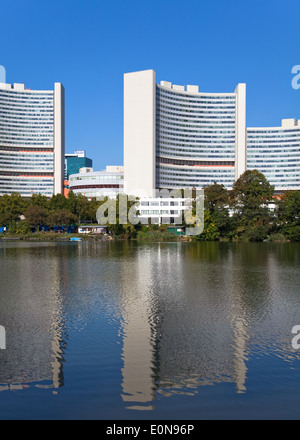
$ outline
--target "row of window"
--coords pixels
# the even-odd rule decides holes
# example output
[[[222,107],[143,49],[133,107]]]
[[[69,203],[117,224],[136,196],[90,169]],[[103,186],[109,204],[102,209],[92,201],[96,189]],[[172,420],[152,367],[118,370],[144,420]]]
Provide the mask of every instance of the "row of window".
[[[298,156],[299,150],[300,152],[300,147],[296,146],[289,149],[280,149],[279,151],[273,150],[256,150],[248,151],[248,157],[256,158],[269,158],[273,157],[279,159],[277,160],[282,160],[283,156],[286,155],[287,157],[294,156]]]
[[[112,180],[122,180],[124,179],[124,175],[119,175],[121,176],[115,175],[111,175],[107,176],[103,176],[87,177],[70,177],[70,182],[95,182],[93,181],[102,182],[106,182]]]
[[[205,138],[201,135],[196,135],[188,133],[187,134],[175,133],[174,134],[174,130],[159,130],[158,132],[157,130],[157,135],[158,141],[162,139],[172,139],[176,140],[187,139],[187,140],[192,139],[197,139],[198,142],[202,142],[205,144],[211,144],[218,145],[221,141],[221,149],[223,144],[228,144],[235,145],[235,138],[231,139],[229,138],[223,139],[225,138],[216,137],[216,139],[210,138]]]
[[[192,122],[194,121],[212,125],[213,124],[231,124],[233,125],[235,121],[235,117],[233,116],[232,115],[230,119],[220,118],[215,118],[211,117],[207,118],[199,117],[199,115],[195,114],[187,114],[187,112],[183,114],[180,114],[183,112],[171,112],[163,110],[160,110],[159,114],[157,114],[157,118],[162,116],[165,115],[170,115],[170,119],[174,116],[181,116],[182,120],[184,120],[188,117],[191,123]]]
[[[0,133],[8,134],[12,133],[13,134],[18,134],[23,136],[26,135],[31,134],[35,135],[36,133],[40,134],[44,133],[45,134],[49,134],[49,133],[53,135],[53,127],[52,129],[48,127],[42,127],[44,126],[37,127],[33,130],[29,128],[18,128],[16,127],[12,128],[6,127],[8,126],[2,127],[0,123]],[[25,134],[21,134],[22,131]]]
[[[162,106],[157,112],[157,117],[161,114],[181,115],[186,118],[187,116],[191,117],[195,117],[200,120],[205,120],[209,121],[214,120],[234,120],[235,118],[235,113],[236,112],[219,115],[217,115],[215,111],[212,115],[207,112],[202,112],[191,110],[186,110],[182,107],[181,106],[178,110],[174,108],[173,107],[171,112],[168,112],[169,108],[168,107],[164,107]]]
[[[175,149],[171,147],[169,148],[166,146],[162,145],[157,147],[156,152],[158,156],[166,157],[183,159],[185,158],[198,160],[202,158],[215,160],[217,158],[224,160],[234,160],[235,156],[235,151],[234,146],[225,148],[226,147],[218,148],[214,147],[213,149],[210,147],[193,148],[189,146]]]
[[[211,142],[206,139],[199,138],[198,140],[191,139],[187,136],[182,136],[178,140],[177,138],[173,139],[171,135],[167,136],[166,137],[164,132],[164,134],[156,137],[157,141],[157,145],[165,145],[174,146],[174,148],[178,148],[179,146],[186,147],[184,148],[191,146],[192,149],[210,148],[216,146],[221,149],[231,147],[227,144],[231,144],[231,146],[235,145],[235,140],[229,140],[228,142],[224,142],[226,145],[222,145],[224,144],[219,142],[224,139],[217,138],[212,140]],[[191,142],[195,145],[190,145]],[[170,139],[173,142],[169,142]],[[215,145],[209,145],[213,143]],[[196,144],[200,141],[201,143]]]
[[[230,129],[229,130],[227,126],[223,128],[221,127],[213,127],[208,130],[204,130],[202,125],[194,124],[195,125],[185,124],[171,123],[168,121],[162,120],[157,122],[157,131],[160,127],[164,127],[173,129],[174,127],[178,127],[177,130],[182,131],[184,130],[188,132],[191,131],[195,131],[199,133],[203,134],[203,137],[208,138],[218,138],[222,137],[229,138],[235,138],[235,127]]]
[[[300,170],[300,161],[295,159],[293,160],[289,160],[290,164],[288,163],[282,162],[284,163],[278,163],[278,161],[270,161],[266,162],[262,161],[254,161],[248,160],[247,163],[250,168],[250,166],[253,168],[257,167],[264,168],[275,168],[273,167],[280,168],[284,168],[288,167],[295,168],[299,168]]]
[[[187,160],[174,158],[160,157],[160,156],[156,158],[158,166],[159,166],[159,164],[182,165],[191,166],[234,166],[236,162],[232,161],[215,161],[217,160],[211,161]]]
[[[4,141],[0,139],[0,143],[6,144],[7,143],[11,145],[12,144],[17,146],[22,147],[25,145],[27,145],[33,147],[35,146],[40,148],[41,147],[45,147],[50,148],[48,147],[53,147],[53,142],[49,141],[39,142],[28,142],[23,140],[21,144],[21,142],[17,142],[14,140],[9,139],[8,141]]]
[[[175,128],[173,124],[161,123],[157,125],[157,134],[164,133],[170,133],[177,132],[190,134],[191,133],[197,133],[201,134],[200,138],[209,139],[214,139],[214,138],[222,140],[231,139],[235,139],[235,135],[232,132],[227,135],[225,134],[226,137],[224,139],[224,133],[221,132],[219,135],[203,135],[203,131],[195,128],[191,128],[187,129],[183,128]],[[215,132],[211,132],[215,134],[217,133]]]
[[[167,201],[161,200],[163,201],[142,201],[140,202],[140,206],[173,206],[171,207],[178,206],[184,206],[186,202],[182,201]]]
[[[13,104],[11,105],[7,105],[0,102],[0,107],[3,112],[7,111],[8,112],[13,114],[14,111],[17,114],[24,112],[27,114],[30,113],[38,112],[43,113],[48,113],[53,112],[53,105],[51,106],[47,106],[43,105],[39,106],[36,105],[32,106],[29,105],[25,106],[18,106]]]
[[[53,100],[45,102],[41,102],[35,101],[25,102],[19,101],[3,100],[0,96],[0,107],[9,110],[17,111],[19,109],[27,111],[27,109],[46,109],[46,110],[54,108],[53,104]]]
[[[259,141],[261,139],[266,139],[271,141],[274,139],[281,139],[292,138],[297,137],[295,138],[300,138],[300,132],[299,130],[296,132],[288,132],[290,133],[284,132],[281,134],[270,133],[270,135],[266,136],[256,135],[252,135],[248,133],[247,132],[247,137],[251,142],[252,143]]]
[[[263,135],[272,136],[278,136],[282,134],[289,133],[295,133],[299,135],[300,129],[300,128],[289,128],[291,129],[285,128],[280,127],[278,128],[273,128],[269,130],[256,130],[252,128],[247,128],[247,132],[248,136],[255,137],[266,137]]]
[[[231,107],[216,107],[216,106],[209,108],[202,106],[190,106],[183,104],[175,104],[171,103],[168,106],[168,102],[164,101],[159,101],[156,106],[156,110],[158,114],[161,109],[181,110],[186,111],[193,111],[193,113],[206,114],[210,115],[211,114],[235,114],[235,106]]]
[[[196,95],[192,95],[178,94],[178,91],[174,90],[167,89],[160,85],[157,85],[156,92],[157,90],[157,96],[164,96],[174,100],[184,101],[193,103],[194,102],[212,102],[216,103],[225,101],[226,102],[235,102],[235,95],[233,94],[212,95],[204,93],[199,93]]]
[[[17,97],[19,96],[23,98],[29,97],[30,98],[35,96],[38,97],[43,97],[48,98],[54,95],[54,92],[52,91],[30,91],[28,90],[20,91],[13,89],[9,90],[5,90],[1,89],[0,92],[0,97],[1,95]]]
[[[156,215],[160,214],[171,215],[177,215],[181,213],[181,211],[175,210],[169,210],[171,211],[165,210],[141,210],[141,215],[152,214]]]

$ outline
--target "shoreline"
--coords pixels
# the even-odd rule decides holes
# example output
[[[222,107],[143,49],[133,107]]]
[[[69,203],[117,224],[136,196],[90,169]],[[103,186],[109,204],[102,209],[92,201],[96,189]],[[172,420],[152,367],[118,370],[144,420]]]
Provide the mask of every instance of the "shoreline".
[[[36,242],[70,242],[72,238],[79,238],[85,242],[91,241],[94,242],[119,242],[123,241],[130,242],[146,242],[150,243],[161,242],[184,242],[189,243],[201,242],[236,243],[291,243],[291,240],[285,239],[267,239],[259,241],[255,241],[242,239],[234,239],[204,240],[198,239],[188,236],[172,236],[168,237],[164,236],[160,237],[140,237],[136,238],[120,236],[100,236],[90,235],[72,234],[68,236],[63,236],[45,233],[45,234],[37,236],[27,234],[25,235],[13,235],[0,237],[0,242],[15,242],[19,241]]]

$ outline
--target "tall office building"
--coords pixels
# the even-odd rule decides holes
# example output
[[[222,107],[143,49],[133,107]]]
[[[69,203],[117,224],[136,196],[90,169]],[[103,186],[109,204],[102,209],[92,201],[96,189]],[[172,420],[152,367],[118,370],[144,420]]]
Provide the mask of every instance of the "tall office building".
[[[152,70],[124,74],[124,177],[125,191],[129,194],[140,194],[153,198],[157,189],[190,188],[201,188],[217,181],[229,188],[233,183],[246,169],[246,84],[239,84],[234,91],[226,93],[207,93],[199,92],[199,87],[194,85],[180,86],[166,81],[156,84],[156,73]]]
[[[246,128],[246,84],[242,83],[238,84],[234,91],[223,93],[209,93],[199,92],[199,87],[194,85],[181,86],[165,81],[156,84],[156,74],[154,69],[136,72],[126,73],[124,77],[124,191],[129,194],[151,197],[156,195],[157,190],[183,188],[203,188],[216,182],[230,189],[235,181],[248,169],[256,169],[265,174],[277,192],[289,189],[300,189],[300,122],[295,120],[283,120],[281,127],[265,128]]]
[[[65,179],[68,180],[70,175],[79,173],[81,168],[92,168],[93,166],[93,162],[91,158],[86,157],[86,151],[84,150],[77,150],[72,154],[65,154]]]
[[[19,193],[24,197],[30,197],[34,192],[50,197],[54,194],[63,193],[65,140],[65,130],[64,89],[61,83],[55,83],[54,90],[42,91],[25,89],[24,84],[11,84],[1,83],[0,88],[0,195],[9,194],[15,192]]]
[[[247,169],[256,169],[265,175],[269,182],[274,186],[277,193],[280,193],[285,190],[300,190],[300,121],[293,119],[283,119],[280,127],[269,127],[247,128]]]

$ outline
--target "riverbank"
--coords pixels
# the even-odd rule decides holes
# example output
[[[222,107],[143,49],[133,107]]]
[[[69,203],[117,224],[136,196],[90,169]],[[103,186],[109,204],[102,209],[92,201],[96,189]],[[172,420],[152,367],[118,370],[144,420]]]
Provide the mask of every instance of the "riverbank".
[[[84,241],[96,240],[100,240],[105,241],[110,239],[109,237],[84,234],[69,234],[61,233],[63,234],[56,233],[46,232],[44,233],[38,233],[16,234],[6,234],[0,237],[0,241],[36,241],[40,242],[51,241],[70,241],[71,238],[79,238]]]
[[[79,238],[83,241],[98,241],[102,242],[113,241],[130,241],[153,242],[187,242],[200,241],[207,242],[211,241],[216,242],[243,242],[254,241],[244,238],[246,237],[236,237],[232,239],[226,238],[226,237],[215,240],[201,239],[201,236],[193,236],[177,235],[159,231],[149,230],[151,231],[139,231],[135,237],[133,237],[127,234],[117,235],[87,234],[72,234],[47,232],[20,234],[11,234],[7,233],[0,236],[0,241],[26,241],[45,242],[49,241],[56,242],[69,241],[73,238]],[[281,234],[274,234],[263,240],[258,240],[264,242],[278,242],[287,243],[291,241]]]

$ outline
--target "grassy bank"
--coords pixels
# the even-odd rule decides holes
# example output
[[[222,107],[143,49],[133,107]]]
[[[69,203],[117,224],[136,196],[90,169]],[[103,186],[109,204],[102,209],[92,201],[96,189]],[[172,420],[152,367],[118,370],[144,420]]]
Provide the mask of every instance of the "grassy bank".
[[[108,236],[97,234],[72,234],[62,233],[44,232],[20,234],[15,233],[13,234],[6,233],[0,235],[0,241],[28,241],[43,242],[47,241],[54,242],[70,241],[70,239],[74,237],[79,238],[84,241],[125,241],[148,242],[190,242],[201,241],[206,242],[210,241],[229,242],[239,242],[256,241],[243,236],[244,237],[235,237],[231,239],[224,237],[217,239],[204,239],[199,236],[182,236],[169,233],[165,231],[153,230],[140,230],[135,236],[131,236],[128,234],[124,234]],[[261,241],[268,242],[279,242],[284,243],[292,241],[282,234],[274,234]]]
[[[40,232],[40,233],[13,234],[8,233],[0,235],[0,241],[41,241],[39,242],[46,241],[69,241],[73,237],[81,238],[83,240],[93,240],[103,238],[103,236],[98,236],[86,234],[73,234],[61,233],[43,232],[45,233]]]

